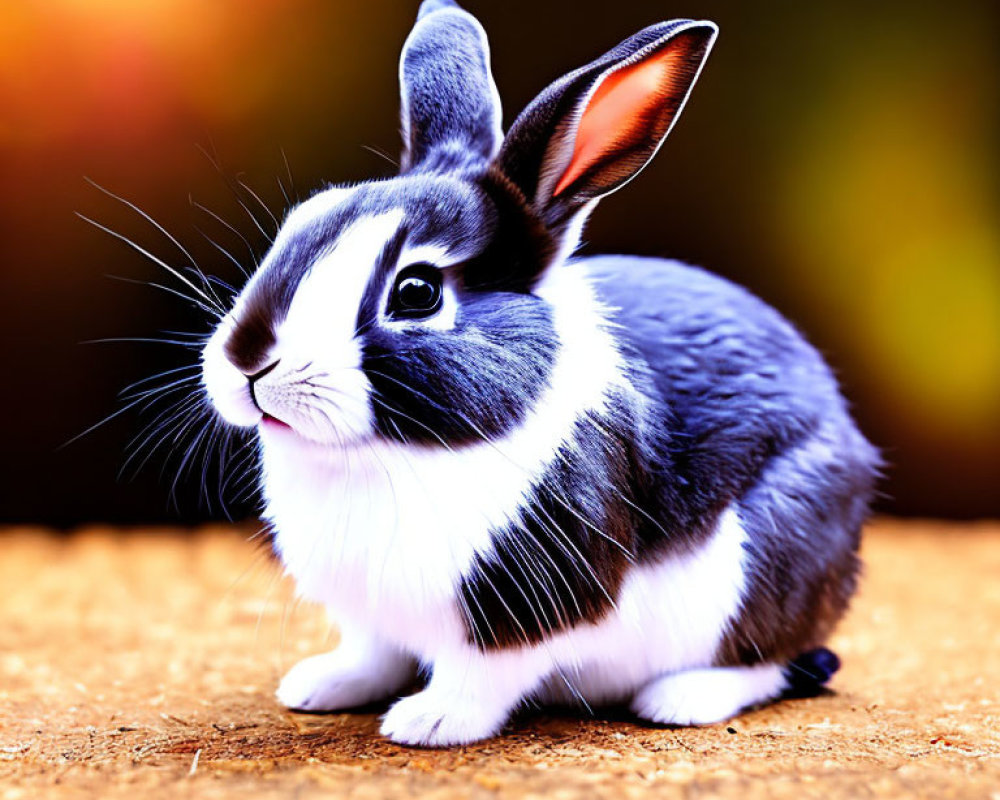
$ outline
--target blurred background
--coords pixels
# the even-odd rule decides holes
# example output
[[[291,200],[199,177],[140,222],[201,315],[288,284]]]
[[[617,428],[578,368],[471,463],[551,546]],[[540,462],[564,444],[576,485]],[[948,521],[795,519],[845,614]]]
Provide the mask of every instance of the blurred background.
[[[991,0],[748,3],[741,0],[466,0],[491,34],[495,75],[504,103],[506,124],[547,82],[591,59],[646,24],[672,17],[707,17],[720,23],[722,34],[683,117],[652,167],[598,209],[588,229],[589,250],[667,255],[700,264],[746,285],[786,314],[829,356],[867,436],[884,449],[890,465],[879,510],[894,514],[955,517],[1000,516],[1000,5]],[[183,347],[137,342],[83,344],[87,340],[208,331],[209,320],[172,295],[132,281],[168,281],[163,272],[129,247],[74,215],[90,217],[180,268],[187,262],[177,248],[137,213],[87,183],[85,176],[134,203],[175,235],[206,271],[236,283],[241,273],[203,232],[249,267],[275,226],[262,204],[280,219],[288,195],[304,197],[323,184],[391,174],[398,149],[396,64],[418,3],[407,0],[20,0],[0,5],[0,233],[3,457],[0,521],[74,525],[86,521],[146,522],[216,518],[219,481],[197,456],[193,475],[183,477],[173,441],[126,464],[130,443],[163,407],[130,408],[66,447],[61,445],[126,405],[117,394],[134,381],[191,363],[195,355]],[[227,508],[236,518],[253,514],[253,501],[230,496]],[[239,206],[239,194],[258,221]]]

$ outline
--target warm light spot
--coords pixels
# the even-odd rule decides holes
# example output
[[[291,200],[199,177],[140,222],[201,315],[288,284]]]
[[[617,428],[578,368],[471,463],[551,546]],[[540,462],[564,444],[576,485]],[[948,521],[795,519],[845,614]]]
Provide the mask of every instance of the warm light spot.
[[[871,373],[870,385],[880,385],[883,413],[900,430],[916,431],[953,445],[978,446],[1000,439],[1000,216],[990,164],[996,164],[995,143],[981,138],[990,104],[977,101],[976,94],[958,95],[944,72],[929,73],[920,80],[905,72],[881,72],[868,64],[846,65],[841,84],[824,95],[815,124],[799,130],[796,144],[788,150],[784,183],[777,194],[776,240],[793,251],[789,261],[800,265],[787,276],[815,305],[815,316]],[[884,58],[884,49],[871,50]]]
[[[139,140],[169,129],[186,116],[228,119],[244,114],[274,88],[266,77],[269,58],[297,55],[296,43],[273,37],[281,21],[296,13],[303,0],[259,0],[243,5],[236,14],[232,4],[189,0],[54,0],[36,4],[9,3],[0,7],[0,95],[5,111],[0,117],[0,146],[39,146],[80,145],[93,136],[95,144]]]

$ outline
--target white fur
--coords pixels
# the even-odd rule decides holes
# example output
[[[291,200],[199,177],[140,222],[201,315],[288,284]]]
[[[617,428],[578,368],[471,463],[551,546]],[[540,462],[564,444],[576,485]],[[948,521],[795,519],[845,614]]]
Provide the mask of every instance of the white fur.
[[[743,562],[745,534],[734,511],[725,511],[713,536],[698,549],[631,570],[621,589],[614,610],[602,621],[564,631],[539,645],[485,654],[463,644],[453,644],[436,657],[432,679],[424,691],[398,702],[385,717],[382,732],[403,743],[430,745],[460,744],[496,734],[522,700],[531,697],[541,702],[601,704],[632,700],[638,714],[654,721],[694,724],[725,719],[745,706],[775,696],[785,685],[780,669],[772,666],[731,670],[710,668],[726,627],[741,605],[744,586]]]
[[[787,680],[780,664],[762,664],[757,666],[696,669],[662,676],[643,687],[632,700],[631,708],[639,717],[662,724],[687,725],[700,725],[718,722],[731,718],[747,707],[775,698],[787,687]]]
[[[487,655],[468,647],[450,649],[440,655],[434,663],[432,676],[425,689],[394,704],[384,717],[381,732],[399,743],[428,746],[441,746],[467,743],[495,735],[507,720],[514,706],[538,681],[537,675],[531,670],[524,669],[524,658],[518,651],[503,651]]]
[[[333,186],[315,194],[291,209],[287,215],[272,245],[270,253],[279,253],[294,236],[328,217],[335,208],[345,202],[355,191],[357,187],[351,186]],[[265,259],[263,267],[268,263]]]
[[[396,703],[385,716],[382,732],[399,742],[432,746],[465,743],[496,734],[520,702],[530,697],[544,703],[582,703],[597,705],[630,700],[637,715],[660,723],[703,724],[729,718],[745,707],[777,696],[786,684],[778,665],[743,668],[710,668],[726,626],[739,609],[743,591],[743,531],[733,510],[724,513],[714,535],[698,549],[632,570],[621,589],[615,608],[604,620],[565,631],[536,646],[482,653],[459,637],[443,643],[432,659],[432,677],[424,691]],[[298,708],[286,685],[308,683],[309,709],[345,708],[356,703],[345,701],[343,670],[329,669],[331,688],[325,688],[323,675],[336,651],[293,669],[279,691],[279,700]],[[348,672],[365,690],[345,693],[351,701],[361,696],[371,700],[374,686],[381,685],[387,697],[395,691],[396,681],[383,679],[387,667],[375,658],[365,670],[355,666]],[[391,653],[390,668],[400,669],[398,650]],[[354,665],[356,648],[350,645],[348,660]],[[372,675],[371,680],[359,680],[358,675]]]
[[[358,311],[374,265],[387,241],[396,233],[405,218],[403,208],[396,208],[376,216],[363,217],[341,232],[330,251],[316,260],[298,286],[285,319],[278,328],[277,353],[284,359],[290,355],[313,359],[333,348],[343,351],[339,359],[354,366],[358,361],[356,331]]]
[[[327,711],[354,707],[382,699],[400,690],[415,677],[415,665],[412,659],[396,648],[372,636],[368,632],[342,624],[340,642],[334,651],[313,656],[301,661],[285,675],[276,692],[277,699],[286,707],[308,711]]]

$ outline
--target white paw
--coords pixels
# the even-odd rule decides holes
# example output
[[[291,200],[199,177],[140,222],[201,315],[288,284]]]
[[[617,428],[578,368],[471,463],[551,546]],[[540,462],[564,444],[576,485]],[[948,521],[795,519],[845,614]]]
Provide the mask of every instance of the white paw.
[[[306,658],[294,666],[283,678],[276,692],[277,701],[288,708],[306,711],[331,711],[355,707],[383,699],[399,689],[397,680],[387,680],[385,674],[379,670],[377,665],[352,662],[341,657],[340,651],[336,651]]]
[[[638,690],[631,703],[631,709],[637,716],[657,723],[679,725],[702,725],[723,721],[736,715],[744,708],[776,697],[785,687],[785,679],[780,667],[773,665],[762,665],[753,667],[717,668],[694,670],[662,676]]]
[[[434,747],[465,744],[492,737],[499,731],[507,719],[507,715],[489,711],[447,695],[428,689],[402,699],[393,705],[383,718],[381,733],[399,744]]]

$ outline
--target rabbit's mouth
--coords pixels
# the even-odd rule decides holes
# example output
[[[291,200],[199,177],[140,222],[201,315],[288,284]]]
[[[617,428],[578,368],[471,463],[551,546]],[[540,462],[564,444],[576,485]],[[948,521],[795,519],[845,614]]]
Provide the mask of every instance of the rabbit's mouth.
[[[267,425],[279,428],[290,428],[291,426],[287,423],[268,413],[264,413],[261,422],[262,425]]]

